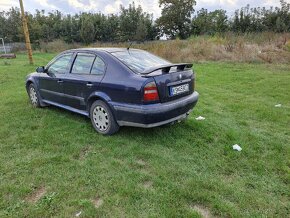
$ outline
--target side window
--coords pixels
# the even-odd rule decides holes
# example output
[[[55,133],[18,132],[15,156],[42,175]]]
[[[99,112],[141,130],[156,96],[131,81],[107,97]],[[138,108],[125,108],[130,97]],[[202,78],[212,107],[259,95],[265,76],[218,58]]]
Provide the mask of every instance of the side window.
[[[90,74],[90,71],[95,58],[95,55],[82,53],[79,53],[76,58],[74,62],[73,67],[71,73],[74,74]]]
[[[65,54],[57,59],[49,66],[48,71],[50,73],[61,73],[63,74],[69,71],[70,64],[69,66],[69,64],[73,54],[71,53],[67,54]]]
[[[101,58],[97,57],[96,58],[93,65],[91,72],[91,74],[96,75],[103,75],[105,71],[105,64]]]

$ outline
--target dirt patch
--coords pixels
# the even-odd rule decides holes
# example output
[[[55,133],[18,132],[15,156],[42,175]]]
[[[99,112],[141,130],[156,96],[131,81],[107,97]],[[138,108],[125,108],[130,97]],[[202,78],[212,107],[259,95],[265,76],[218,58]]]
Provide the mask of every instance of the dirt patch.
[[[153,182],[151,181],[146,181],[143,183],[143,187],[146,189],[148,189],[152,188]]]
[[[92,200],[93,205],[94,203],[95,208],[99,208],[103,203],[103,200],[101,198],[97,197],[96,198]]]
[[[43,186],[42,186],[38,188],[32,193],[28,196],[27,196],[25,200],[30,203],[35,203],[43,197],[46,193],[46,188]]]
[[[140,159],[136,161],[137,164],[141,166],[146,166],[146,162],[142,159]]]
[[[86,146],[82,148],[79,154],[79,155],[78,159],[81,160],[83,160],[87,157],[91,150],[91,147],[90,146]]]
[[[191,205],[190,208],[195,211],[199,213],[203,218],[214,218],[214,217],[211,213],[209,209],[201,205]]]

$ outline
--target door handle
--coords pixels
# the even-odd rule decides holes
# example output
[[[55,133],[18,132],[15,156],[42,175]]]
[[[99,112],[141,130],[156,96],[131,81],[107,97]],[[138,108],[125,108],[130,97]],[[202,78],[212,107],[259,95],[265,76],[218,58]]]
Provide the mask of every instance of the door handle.
[[[86,86],[88,87],[92,87],[94,85],[91,83],[87,83]]]
[[[59,80],[56,82],[60,83],[63,83],[63,80]]]

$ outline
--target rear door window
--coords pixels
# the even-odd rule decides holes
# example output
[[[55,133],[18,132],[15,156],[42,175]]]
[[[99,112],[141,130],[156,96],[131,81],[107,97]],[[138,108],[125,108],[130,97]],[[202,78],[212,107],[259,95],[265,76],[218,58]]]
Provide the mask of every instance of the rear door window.
[[[71,73],[74,74],[90,74],[91,69],[95,59],[95,55],[86,53],[78,53],[73,65]]]

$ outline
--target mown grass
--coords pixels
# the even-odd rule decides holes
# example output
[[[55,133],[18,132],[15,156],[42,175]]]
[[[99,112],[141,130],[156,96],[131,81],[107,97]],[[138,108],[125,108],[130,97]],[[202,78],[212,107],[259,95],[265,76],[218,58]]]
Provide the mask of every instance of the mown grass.
[[[229,63],[207,63],[193,64],[197,74],[197,89],[200,93],[200,101],[187,121],[175,125],[151,129],[123,128],[118,134],[111,137],[105,137],[96,133],[87,118],[53,107],[35,109],[30,105],[24,86],[24,80],[27,73],[33,71],[37,65],[43,65],[55,54],[35,54],[35,66],[28,65],[25,55],[21,54],[14,60],[0,60],[0,217],[71,217],[80,212],[80,217],[106,216],[113,217],[192,217],[209,214],[222,217],[288,217],[290,212],[290,148],[289,126],[290,122],[290,65],[239,64]],[[240,152],[233,151],[231,146],[237,143],[244,149]],[[200,115],[207,118],[203,121],[196,121],[195,117]],[[273,106],[279,103],[283,104],[280,109]]]

